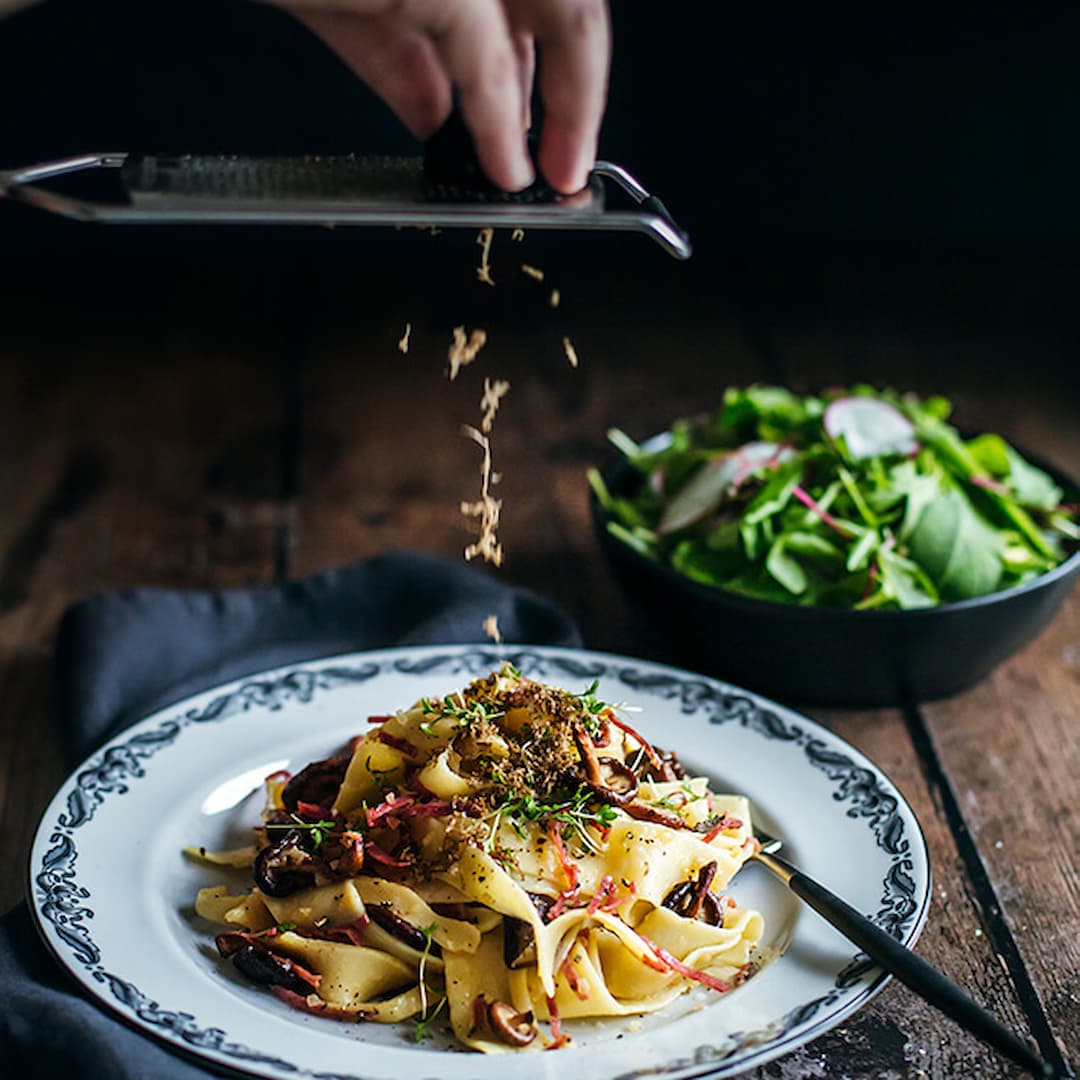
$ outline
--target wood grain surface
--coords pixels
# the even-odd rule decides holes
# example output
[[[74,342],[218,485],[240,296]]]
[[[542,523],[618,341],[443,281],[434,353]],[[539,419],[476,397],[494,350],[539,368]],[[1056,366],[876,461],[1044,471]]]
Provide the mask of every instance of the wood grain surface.
[[[648,625],[618,593],[591,534],[584,470],[605,457],[604,430],[614,422],[641,437],[715,403],[726,384],[779,379],[802,390],[857,379],[949,395],[967,426],[991,428],[1074,473],[1080,460],[1075,276],[1068,267],[1029,260],[791,260],[783,265],[678,266],[628,240],[596,239],[565,253],[552,240],[497,241],[494,290],[472,280],[472,239],[407,236],[402,259],[378,266],[213,266],[70,268],[43,281],[5,281],[0,356],[0,908],[19,902],[32,829],[68,766],[51,721],[51,644],[61,612],[80,596],[132,585],[240,586],[278,581],[401,546],[457,557],[468,540],[457,506],[479,490],[479,452],[458,430],[477,421],[484,375],[511,379],[493,437],[503,510],[504,579],[540,590],[568,609],[591,647],[675,662],[660,626]],[[979,686],[948,701],[873,711],[807,710],[876,761],[912,803],[926,833],[934,868],[934,903],[918,950],[1054,1059],[1080,1057],[1077,777],[1080,773],[1080,598],[1074,594],[1047,633]],[[894,983],[846,1024],[751,1077],[1006,1077],[1019,1073]],[[489,329],[489,345],[452,385],[444,374],[451,327],[461,323]],[[548,275],[541,285],[517,269],[526,257]],[[582,361],[572,370],[561,349],[568,334]],[[407,320],[414,327],[408,355],[395,348]],[[424,262],[425,245],[440,245],[438,262]],[[558,309],[546,303],[551,286],[564,296]]]

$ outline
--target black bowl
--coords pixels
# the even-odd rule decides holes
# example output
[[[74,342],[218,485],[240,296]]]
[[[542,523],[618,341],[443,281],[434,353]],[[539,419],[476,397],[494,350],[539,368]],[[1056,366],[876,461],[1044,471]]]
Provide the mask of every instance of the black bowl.
[[[642,555],[608,533],[606,516],[593,493],[591,501],[594,528],[615,575],[632,605],[664,627],[664,635],[681,661],[691,660],[703,671],[774,697],[811,704],[851,707],[881,707],[942,698],[969,688],[1036,637],[1054,617],[1080,573],[1080,550],[1048,573],[1021,585],[973,599],[921,609],[860,611],[801,606],[757,599],[692,580],[669,566]],[[641,477],[621,456],[602,471],[609,490],[616,495],[631,494]],[[1062,488],[1072,491],[1079,485],[1030,455],[1027,459],[1049,473]],[[645,444],[650,450],[661,446],[661,435]]]

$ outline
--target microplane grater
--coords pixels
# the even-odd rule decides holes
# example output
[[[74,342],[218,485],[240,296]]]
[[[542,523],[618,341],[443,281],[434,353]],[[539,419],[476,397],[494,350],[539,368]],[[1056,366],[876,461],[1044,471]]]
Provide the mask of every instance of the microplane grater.
[[[430,178],[420,157],[321,156],[269,157],[226,155],[151,155],[128,153],[92,153],[0,172],[0,194],[46,211],[79,220],[105,223],[156,224],[366,225],[633,231],[649,235],[674,257],[685,260],[691,253],[690,240],[663,205],[620,165],[597,161],[583,190],[567,197],[544,189],[514,195],[457,187]],[[115,199],[88,197],[49,187],[51,181],[81,173],[107,177],[116,192]],[[609,208],[608,197],[612,184],[630,196],[627,208]]]

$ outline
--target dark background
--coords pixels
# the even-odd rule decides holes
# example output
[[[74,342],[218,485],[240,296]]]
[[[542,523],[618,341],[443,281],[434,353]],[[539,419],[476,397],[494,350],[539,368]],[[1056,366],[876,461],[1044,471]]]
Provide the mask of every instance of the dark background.
[[[1073,254],[1080,239],[1080,152],[1076,136],[1080,113],[1080,9],[1075,5],[1013,5],[1004,12],[921,12],[888,6],[843,15],[782,5],[687,4],[662,6],[618,0],[614,6],[615,62],[601,153],[635,170],[691,231],[703,262],[712,263],[733,253],[762,251]],[[277,152],[415,152],[416,144],[374,96],[302,27],[277,10],[238,0],[193,0],[177,5],[49,0],[0,24],[0,167],[93,150]],[[392,250],[383,237],[328,236],[318,229],[263,236],[257,230],[109,231],[67,225],[0,202],[0,229],[6,250],[45,256],[70,253],[307,252],[352,258],[360,247]]]

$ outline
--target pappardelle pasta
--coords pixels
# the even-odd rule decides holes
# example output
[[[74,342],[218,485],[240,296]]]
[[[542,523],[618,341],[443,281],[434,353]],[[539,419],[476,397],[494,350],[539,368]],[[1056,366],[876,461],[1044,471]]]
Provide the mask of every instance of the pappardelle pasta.
[[[623,719],[620,710],[596,698],[596,683],[578,695],[529,679],[509,665],[446,697],[426,699],[392,715],[369,717],[369,730],[338,756],[267,777],[268,804],[250,849],[191,853],[214,864],[253,867],[254,889],[234,896],[224,887],[203,888],[195,901],[198,914],[226,928],[215,941],[239,972],[297,1009],[340,1020],[390,1023],[412,1019],[417,1040],[442,1015],[461,1044],[486,1053],[567,1046],[563,1019],[632,1016],[657,1011],[697,984],[725,993],[751,976],[764,922],[758,913],[741,907],[724,891],[755,846],[745,797],[712,793],[705,778],[686,776],[675,754],[655,748]]]

